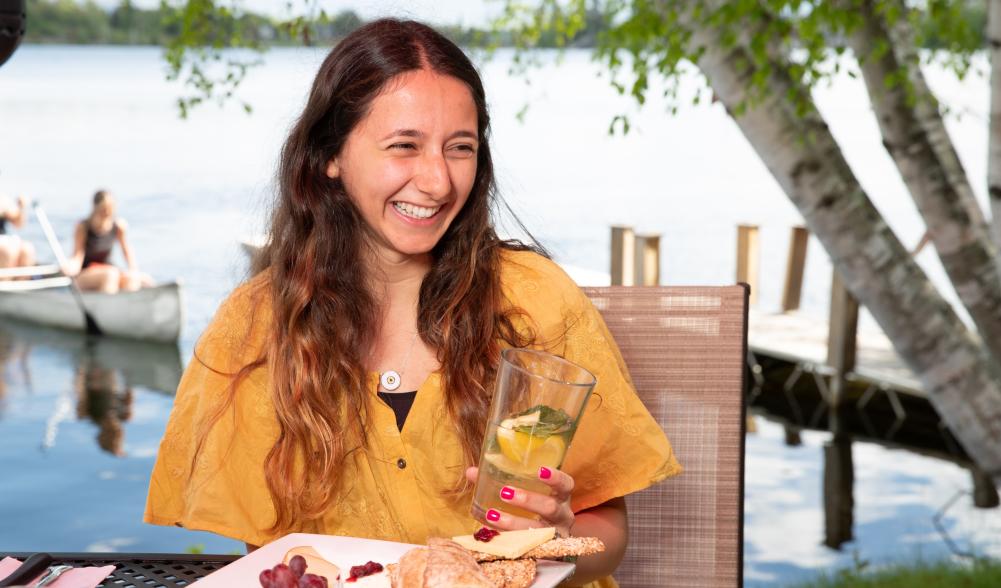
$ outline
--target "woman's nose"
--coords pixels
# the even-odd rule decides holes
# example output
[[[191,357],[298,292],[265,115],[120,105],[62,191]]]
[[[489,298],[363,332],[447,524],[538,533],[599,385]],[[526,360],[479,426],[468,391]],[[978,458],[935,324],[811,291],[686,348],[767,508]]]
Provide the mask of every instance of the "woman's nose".
[[[422,192],[437,200],[446,197],[451,190],[451,182],[448,168],[444,156],[440,153],[426,153],[422,158],[415,179],[415,186]]]

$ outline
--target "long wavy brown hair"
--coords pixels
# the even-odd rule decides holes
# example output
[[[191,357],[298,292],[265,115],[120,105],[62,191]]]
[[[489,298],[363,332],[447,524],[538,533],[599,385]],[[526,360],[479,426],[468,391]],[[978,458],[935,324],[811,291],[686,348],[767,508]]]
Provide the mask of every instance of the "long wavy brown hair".
[[[418,22],[384,19],[363,26],[342,40],[325,59],[314,81],[305,109],[294,125],[283,148],[278,173],[279,190],[271,220],[270,241],[258,257],[253,273],[266,272],[273,322],[264,356],[241,370],[231,388],[231,399],[241,378],[254,368],[267,364],[280,433],[265,462],[265,476],[278,515],[271,532],[283,532],[321,516],[333,501],[340,467],[349,451],[364,445],[368,380],[364,360],[383,312],[366,284],[364,223],[340,180],[327,178],[327,161],[339,154],[350,132],[366,114],[373,99],[398,75],[424,68],[462,81],[469,88],[477,109],[479,141],[476,176],[467,202],[431,253],[432,267],[424,279],[419,293],[418,326],[421,339],[436,351],[441,366],[448,414],[461,442],[466,463],[474,464],[480,447],[501,345],[524,346],[534,335],[515,326],[520,310],[505,302],[500,283],[501,251],[507,249],[545,251],[529,236],[530,245],[498,238],[492,216],[503,205],[496,193],[489,143],[489,119],[483,86],[476,69],[459,47],[431,28]],[[457,496],[467,490],[461,477],[452,491]]]

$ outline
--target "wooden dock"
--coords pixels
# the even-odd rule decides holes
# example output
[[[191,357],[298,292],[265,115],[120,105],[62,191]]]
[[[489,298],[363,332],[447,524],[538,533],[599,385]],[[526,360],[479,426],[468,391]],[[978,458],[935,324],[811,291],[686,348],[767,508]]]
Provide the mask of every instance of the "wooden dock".
[[[974,464],[934,408],[916,375],[901,361],[888,337],[879,329],[858,324],[859,307],[835,270],[832,275],[828,317],[814,317],[799,313],[809,232],[803,227],[791,227],[780,312],[756,310],[760,268],[758,226],[739,225],[736,237],[736,281],[751,285],[748,343],[746,400],[751,413],[782,423],[788,445],[799,444],[801,430],[830,431],[832,440],[825,445],[824,490],[828,532],[826,543],[835,548],[850,537],[851,522],[846,525],[842,515],[852,512],[851,440],[874,443],[955,463],[971,472],[974,506],[991,509],[1001,503],[994,481]],[[584,272],[570,273],[580,283],[599,281],[616,285],[658,285],[662,278],[659,261],[660,235],[638,235],[629,227],[612,227],[610,274],[606,277]]]
[[[768,313],[752,309],[749,318],[749,348],[753,354],[772,357],[798,363],[826,366],[828,362],[828,341],[829,323],[825,320],[802,315],[798,312],[780,313]],[[878,329],[860,329],[856,336],[856,358],[853,373],[859,377],[893,387],[902,393],[925,397],[925,393],[918,379],[896,354],[889,339]]]

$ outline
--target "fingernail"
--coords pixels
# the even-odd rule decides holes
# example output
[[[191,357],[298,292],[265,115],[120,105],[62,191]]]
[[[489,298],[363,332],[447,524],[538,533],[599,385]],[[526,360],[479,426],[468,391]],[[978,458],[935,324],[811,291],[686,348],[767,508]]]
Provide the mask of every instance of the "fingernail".
[[[539,477],[546,480],[550,479],[552,475],[552,471],[544,466],[539,468]]]
[[[506,486],[501,489],[500,493],[500,497],[505,500],[510,500],[514,498],[515,493],[514,489]]]
[[[500,512],[494,509],[489,509],[486,514],[486,519],[492,522],[498,522],[500,518]]]

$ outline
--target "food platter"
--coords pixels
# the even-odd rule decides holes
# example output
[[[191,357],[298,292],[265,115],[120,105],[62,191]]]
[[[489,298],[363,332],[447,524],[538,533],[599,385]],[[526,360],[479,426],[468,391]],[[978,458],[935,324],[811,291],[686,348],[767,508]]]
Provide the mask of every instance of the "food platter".
[[[296,533],[287,535],[258,549],[192,584],[193,588],[229,588],[236,586],[253,588],[259,586],[258,578],[261,571],[281,562],[285,554],[294,547],[311,546],[325,559],[346,571],[355,566],[374,561],[383,565],[396,562],[405,553],[418,545],[349,537]],[[530,588],[553,588],[574,571],[574,564],[551,561],[538,561],[536,579]],[[384,572],[346,585],[358,588],[390,587],[388,576]]]

